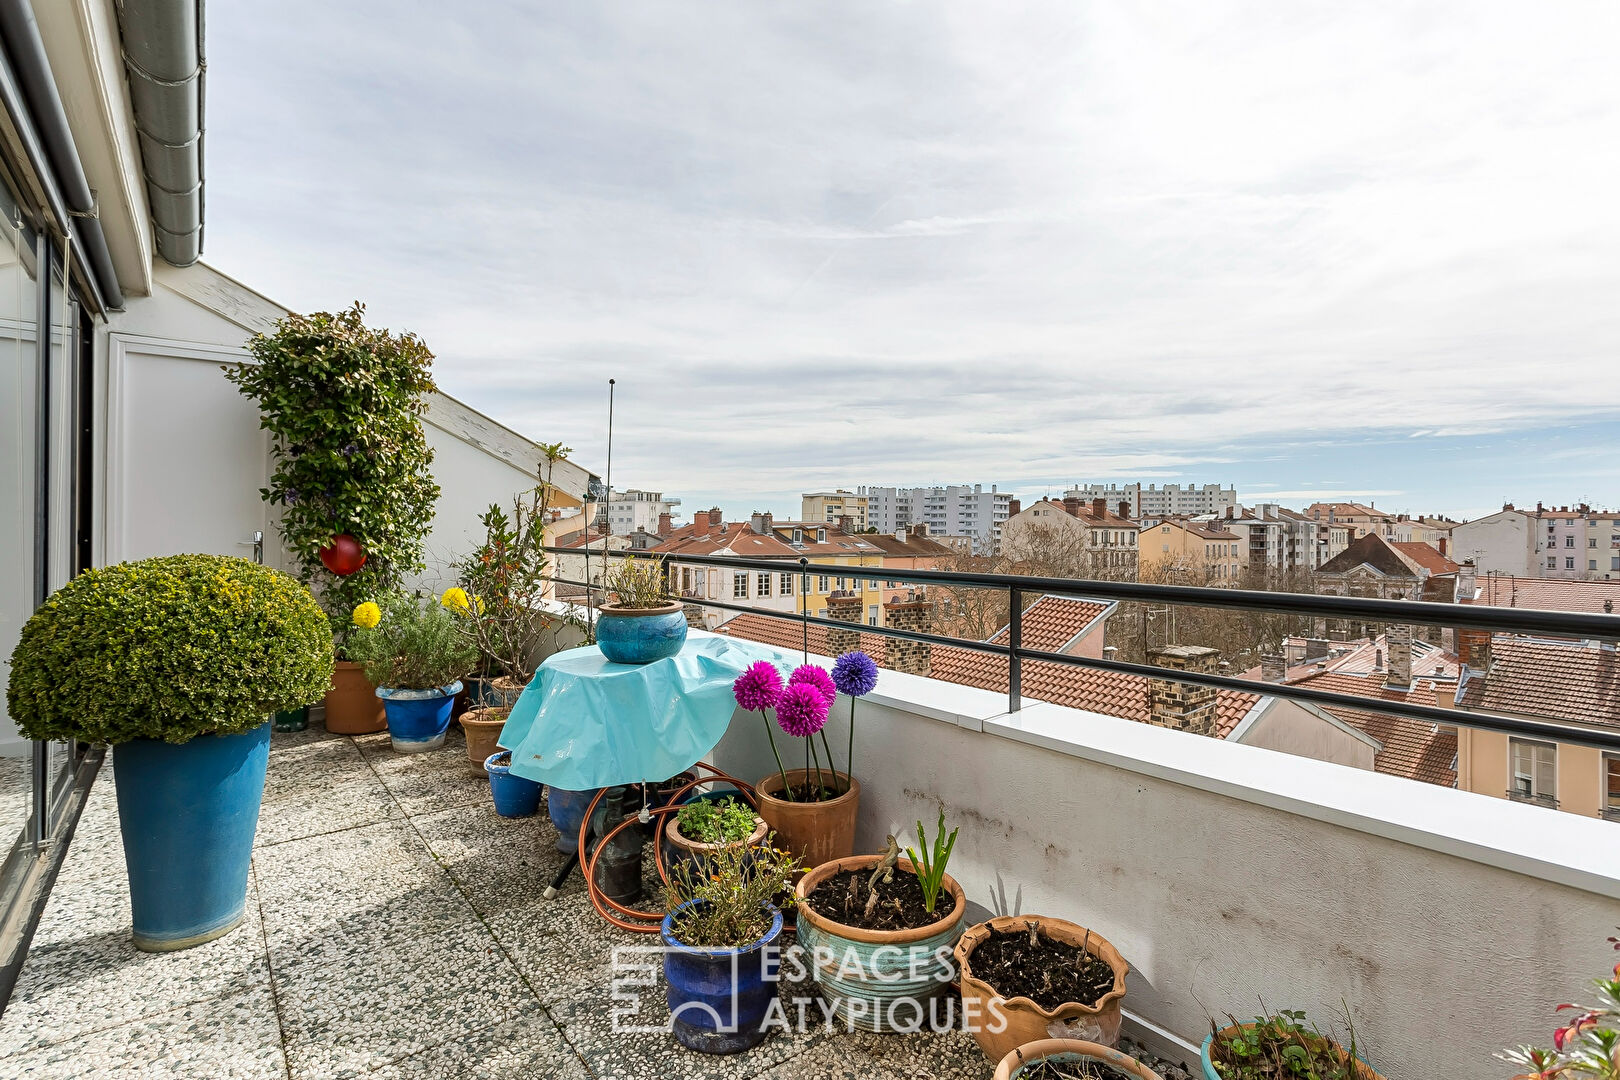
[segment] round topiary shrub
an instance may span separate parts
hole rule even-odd
[[[330,686],[334,651],[328,621],[308,589],[288,575],[240,558],[205,555],[177,555],[124,563],[85,572],[54,593],[25,624],[14,653],[7,697],[10,713],[26,737],[51,741],[73,738],[96,744],[117,744],[144,737],[180,744],[202,734],[238,734],[264,723],[271,713],[319,701]]]

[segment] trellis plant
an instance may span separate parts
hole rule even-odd
[[[360,603],[399,587],[404,577],[423,570],[423,541],[430,528],[439,490],[429,469],[434,458],[421,422],[435,387],[431,374],[432,353],[418,336],[365,326],[363,305],[336,313],[292,314],[280,320],[272,333],[256,335],[247,345],[254,363],[225,368],[227,378],[260,404],[261,426],[270,432],[275,471],[260,496],[280,509],[279,532],[299,565],[299,578],[312,588],[327,613],[341,652],[353,630],[349,614]],[[343,577],[330,573],[318,555],[339,533],[354,536],[366,554],[359,571]]]
[[[953,828],[947,837],[945,831],[945,815],[942,808],[938,815],[937,831],[931,852],[922,821],[916,822],[920,851],[907,847],[907,855],[923,893],[925,910],[930,914],[934,912],[948,862],[959,828]]]

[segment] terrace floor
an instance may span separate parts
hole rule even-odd
[[[244,925],[219,940],[178,953],[142,954],[129,941],[129,911],[110,761],[97,779],[11,1002],[0,1020],[0,1075],[35,1077],[325,1078],[362,1075],[388,1078],[677,1077],[988,1077],[993,1070],[965,1033],[884,1036],[825,1031],[773,1035],[760,1048],[733,1058],[686,1052],[667,1033],[616,1034],[610,1010],[611,952],[616,945],[646,945],[657,939],[614,930],[591,909],[578,874],[555,900],[540,893],[562,861],[547,815],[513,821],[494,814],[485,780],[470,770],[458,726],[440,751],[409,756],[393,753],[386,734],[354,738],[328,735],[316,722],[304,733],[274,735]],[[642,1023],[667,1020],[661,985],[644,990]]]

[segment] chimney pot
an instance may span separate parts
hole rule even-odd
[[[672,531],[672,518],[670,513],[666,512],[659,514],[657,532],[660,537],[667,537]]]
[[[1388,649],[1386,685],[1391,688],[1409,688],[1412,681],[1412,628],[1407,625],[1396,624],[1388,627],[1386,631],[1386,642]]]
[[[709,524],[712,526],[721,524],[723,520],[723,516],[722,512],[717,506],[708,511]]]
[[[1101,497],[1092,499],[1092,517],[1102,518],[1106,513],[1106,499]]]
[[[1130,503],[1123,500],[1117,503],[1119,517],[1128,519],[1130,516]]]
[[[1082,503],[1078,497],[1072,496],[1065,496],[1062,501],[1063,508],[1069,514],[1076,517],[1080,516]]]

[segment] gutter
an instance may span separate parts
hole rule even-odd
[[[203,0],[121,0],[117,7],[123,53],[136,129],[139,137],[150,213],[159,255],[177,268],[193,265],[201,255],[203,222],[203,169],[204,101]]]
[[[28,0],[0,0],[0,34],[18,79],[49,168],[70,219],[62,221],[63,231],[77,235],[88,265],[92,282],[99,290],[105,308],[123,308],[124,301],[99,220],[95,197],[84,173],[61,100],[49,67],[40,33]]]

